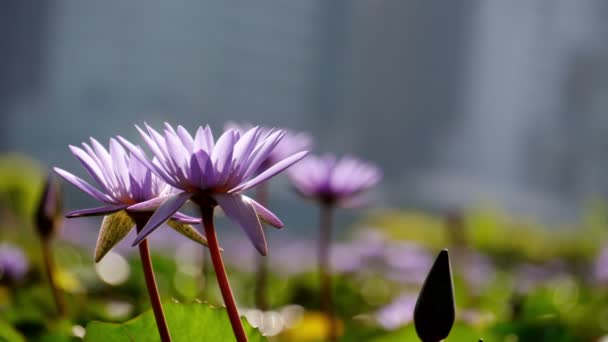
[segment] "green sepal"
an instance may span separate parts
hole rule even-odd
[[[193,226],[175,221],[170,219],[167,223],[171,228],[180,233],[191,240],[200,244],[204,246],[208,246],[207,239],[194,228]]]
[[[125,210],[121,210],[110,215],[105,216],[102,222],[100,231],[98,237],[95,252],[95,263],[99,262],[114,246],[124,238],[135,225],[135,221],[129,216]]]

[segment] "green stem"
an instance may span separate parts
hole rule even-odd
[[[159,334],[162,342],[170,342],[171,338],[165,315],[164,314],[161,301],[160,296],[154,274],[154,271],[152,263],[147,239],[144,239],[138,246],[146,285]],[[137,233],[145,224],[145,222],[139,222],[136,220]]]
[[[330,260],[331,232],[333,208],[331,204],[324,203],[321,207],[321,211],[319,239],[318,261],[320,280],[321,302],[321,310],[326,314],[329,324],[328,339],[331,341],[337,341],[338,339],[337,322],[334,316],[334,309],[332,291],[332,284],[330,272]]]
[[[256,253],[257,265],[254,295],[257,308],[261,310],[267,310],[269,307],[267,295],[268,273],[268,257]],[[256,194],[256,198],[257,202],[266,207],[268,200],[268,191],[267,182],[258,186]]]
[[[46,273],[48,280],[49,286],[51,290],[58,314],[60,317],[64,317],[66,313],[66,308],[65,304],[64,299],[56,283],[54,275],[55,273],[55,267],[54,256],[52,252],[50,244],[52,240],[49,238],[42,238],[41,242],[42,244],[42,255],[44,263]]]
[[[247,342],[248,340],[244,330],[230,286],[223,262],[219,245],[215,231],[213,220],[213,207],[205,205],[200,205],[203,224],[208,243],[208,247],[218,283],[230,321],[237,342]]]

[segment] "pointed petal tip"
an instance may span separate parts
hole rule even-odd
[[[135,239],[134,241],[131,245],[131,247],[135,247],[139,245],[146,237],[138,234]]]

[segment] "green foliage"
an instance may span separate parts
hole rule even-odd
[[[4,207],[10,210],[12,214],[21,219],[29,222],[33,216],[38,201],[41,194],[44,176],[43,170],[42,166],[35,161],[19,154],[10,154],[6,155],[0,155],[0,208]]]
[[[349,329],[341,341],[346,342],[355,342],[359,341],[374,342],[416,342],[420,341],[416,334],[413,323],[402,328],[389,332],[383,330],[370,328],[364,329],[353,327]],[[461,323],[457,323],[453,327],[449,336],[445,341],[450,341],[459,342],[464,341],[477,342],[481,337],[486,341],[499,341],[494,332],[479,330],[467,325]]]
[[[363,221],[362,227],[377,227],[388,235],[391,239],[411,241],[434,250],[463,245],[493,257],[498,264],[506,266],[520,262],[531,262],[540,263],[560,259],[575,265],[591,261],[597,254],[602,242],[608,241],[608,233],[605,228],[608,221],[605,206],[597,202],[585,214],[578,226],[559,226],[547,227],[532,219],[520,218],[516,219],[505,216],[498,211],[489,209],[462,212],[462,226],[455,229],[449,224],[450,215],[444,217],[411,211],[378,211]]]
[[[225,310],[212,308],[204,304],[193,303],[185,304],[168,302],[164,304],[164,309],[173,340],[177,342],[182,341],[230,341],[235,339]],[[85,341],[90,342],[102,341],[107,342],[136,341],[160,341],[152,310],[148,310],[141,315],[127,322],[121,324],[92,321],[88,324],[86,330]],[[267,341],[257,330],[253,328],[243,319],[246,332],[251,342],[262,341]]]
[[[0,320],[0,341],[13,342],[25,342],[25,338],[8,323],[2,320]]]

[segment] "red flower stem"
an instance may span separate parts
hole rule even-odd
[[[50,242],[51,244],[51,239],[47,237],[43,237],[41,240],[42,248],[42,256],[44,263],[46,273],[48,280],[49,286],[51,290],[58,314],[60,317],[64,317],[66,313],[66,308],[63,296],[62,296],[61,292],[56,283],[54,275],[55,273],[55,267],[54,256],[51,249]]]
[[[331,232],[333,208],[332,204],[324,203],[321,206],[318,259],[319,267],[321,299],[321,310],[326,314],[329,324],[328,339],[331,341],[338,341],[337,321],[334,316],[334,309],[332,291],[332,285],[330,271],[330,260]]]
[[[152,263],[147,239],[144,239],[138,246],[146,285],[159,334],[162,342],[170,342],[171,338],[169,330],[162,306],[160,296],[154,274],[154,271]],[[143,226],[144,226],[146,222],[139,222],[136,218],[136,228],[138,233]]]
[[[237,342],[247,342],[248,340],[244,330],[230,286],[223,262],[218,241],[217,238],[213,221],[213,207],[205,205],[201,205],[200,207],[204,229],[208,243],[208,247],[218,283],[228,314],[233,331],[236,338]]]
[[[268,273],[268,257],[260,254],[256,252],[257,263],[257,267],[255,281],[255,289],[254,291],[255,303],[258,309],[263,310],[267,310],[269,307],[267,295]],[[256,201],[262,205],[267,207],[268,199],[268,183],[264,183],[258,186],[256,194]]]

